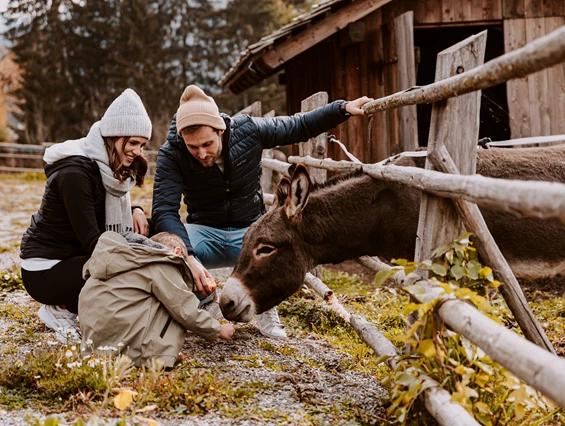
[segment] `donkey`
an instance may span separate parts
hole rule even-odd
[[[246,323],[254,316],[275,306],[300,288],[306,273],[318,264],[336,263],[366,255],[388,258],[413,258],[414,254],[420,203],[421,191],[401,184],[378,180],[363,174],[356,174],[343,178],[335,178],[320,186],[312,185],[305,167],[299,164],[295,169],[291,180],[282,179],[277,187],[277,203],[271,210],[249,228],[244,237],[240,256],[221,294],[220,305],[225,319]],[[557,221],[517,216],[510,213],[486,209],[480,209],[492,234],[517,277],[528,278],[550,277],[565,270],[565,224]],[[487,176],[508,179],[565,182],[565,145],[547,148],[499,149],[478,150],[477,173]],[[425,159],[402,157],[393,164],[399,165],[423,167]]]

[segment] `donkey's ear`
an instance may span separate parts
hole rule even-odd
[[[297,164],[291,164],[288,168],[288,172],[289,176],[293,176],[295,169],[296,171]]]
[[[295,218],[299,215],[306,205],[308,200],[311,185],[308,172],[305,166],[301,164],[299,164],[294,171],[290,185],[290,193],[286,200],[284,207],[285,212],[288,218],[291,219]]]
[[[285,177],[280,180],[277,186],[276,191],[276,201],[279,207],[284,205],[289,193],[290,189],[290,180]]]

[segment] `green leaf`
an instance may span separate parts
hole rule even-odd
[[[459,258],[465,258],[465,248],[459,244],[458,244],[454,242],[453,245],[453,247]]]
[[[447,271],[444,265],[438,263],[434,263],[432,266],[432,271],[437,275],[444,277],[447,273]]]
[[[451,275],[457,280],[459,280],[463,277],[465,276],[465,269],[461,266],[453,266],[450,270]]]
[[[414,383],[416,382],[417,378],[416,376],[406,373],[404,373],[396,379],[396,383],[400,384],[404,386],[409,387]]]
[[[464,232],[456,238],[456,239],[454,240],[463,245],[468,245],[470,241],[470,238],[473,234],[470,232]]]
[[[479,278],[479,271],[482,269],[480,264],[477,262],[472,261],[474,262],[469,262],[466,269],[469,276],[471,278],[475,280]]]
[[[376,274],[374,282],[375,282],[375,285],[380,286],[390,278],[397,271],[393,269],[384,271],[381,271]]]
[[[433,258],[439,257],[443,255],[449,250],[451,249],[451,243],[441,244],[436,250],[435,249],[431,256]]]

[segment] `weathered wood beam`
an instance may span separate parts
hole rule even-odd
[[[496,278],[505,283],[498,288],[502,294],[526,338],[549,351],[555,353],[553,346],[547,337],[543,329],[533,314],[518,282],[515,276],[491,234],[477,205],[467,201],[454,199],[455,206],[468,231],[472,232],[476,237],[477,250],[487,265],[492,268]],[[458,174],[458,169],[444,146],[441,146],[429,153],[428,158],[438,170],[447,173]]]
[[[263,158],[262,161],[262,166],[271,170],[276,171],[284,175],[285,176],[290,177],[288,169],[291,165],[290,163],[286,163],[279,160],[277,160],[273,158]]]
[[[349,4],[341,9],[309,27],[307,30],[303,31],[274,47],[262,56],[263,62],[272,69],[276,68],[330,36],[345,28],[348,24],[359,20],[393,0],[359,0]]]
[[[380,356],[396,356],[398,353],[394,345],[385,337],[374,326],[358,315],[351,315],[341,304],[332,290],[328,287],[317,277],[310,273],[307,273],[305,279],[306,285],[313,290],[324,299],[334,312],[352,326],[366,344],[370,347]],[[388,364],[395,369],[395,364],[393,360]]]
[[[502,141],[498,141],[488,142],[486,145],[490,147],[510,147],[519,146],[523,147],[528,146],[534,146],[540,144],[549,146],[554,145],[565,143],[565,135],[553,135],[549,136],[539,136],[520,138]]]
[[[337,314],[349,323],[363,341],[380,356],[387,356],[391,357],[386,362],[392,369],[396,368],[396,362],[395,358],[398,354],[396,347],[370,323],[360,316],[349,314],[336,298],[334,293],[318,278],[307,272],[305,279],[307,286],[315,291],[324,299]],[[442,426],[480,426],[467,411],[458,404],[451,402],[451,395],[438,384],[434,387],[431,387],[424,391],[424,398],[426,407]]]
[[[442,304],[438,312],[443,321],[454,331],[467,338],[483,350],[494,360],[528,384],[550,398],[560,406],[565,408],[565,358],[558,357],[483,315],[468,303],[455,299],[449,299]]]
[[[270,193],[263,193],[263,197],[264,203],[268,205],[272,205],[273,204],[275,199],[275,195]]]
[[[481,92],[477,91],[468,94],[436,103],[432,107],[432,111],[427,149],[428,155],[425,164],[426,170],[434,170],[434,165],[429,160],[429,153],[439,147],[449,152],[462,175],[472,175],[476,174],[476,143],[479,132],[479,116]],[[430,258],[435,248],[446,242],[454,240],[463,230],[463,224],[451,200],[423,192],[421,199],[414,260],[421,261]],[[440,81],[456,74],[458,69],[472,69],[483,64],[487,40],[487,31],[482,31],[444,50],[437,55],[435,80]],[[427,271],[422,271],[423,276],[427,276]]]
[[[299,154],[302,156],[310,156],[314,158],[325,158],[327,153],[327,135],[325,131],[317,136],[309,139],[308,141],[299,144]],[[329,98],[327,92],[318,92],[305,99],[301,103],[301,112],[308,112],[327,104]],[[309,169],[310,180],[314,183],[320,184],[326,181],[327,171],[322,169]]]
[[[381,261],[377,257],[363,256],[354,260],[359,264],[365,267],[371,271],[377,273],[385,271],[389,271],[394,268]],[[422,277],[414,273],[406,275],[403,269],[401,269],[393,274],[388,280],[392,281],[402,287],[409,286],[422,279]]]
[[[506,180],[486,177],[479,175],[470,176],[454,175],[412,167],[407,167],[391,165],[365,164],[353,163],[345,161],[323,160],[292,156],[287,160],[291,163],[302,163],[314,167],[322,167],[332,171],[345,172],[351,172],[360,170],[377,179],[401,183],[425,191],[444,197],[455,198],[460,198],[492,209],[518,213],[528,216],[543,218],[555,218],[565,222],[565,184],[552,182]]]
[[[533,41],[525,46],[505,54],[490,61],[481,66],[438,82],[421,87],[414,87],[367,103],[363,107],[366,113],[373,113],[409,105],[431,103],[498,85],[512,79],[521,78],[533,73],[555,65],[565,61],[565,25],[549,34]]]
[[[430,413],[438,422],[442,426],[479,426],[480,424],[459,404],[451,402],[451,395],[449,392],[438,386],[439,387],[431,387],[424,392],[424,399],[426,408]]]

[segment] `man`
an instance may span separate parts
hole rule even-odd
[[[240,251],[243,237],[248,227],[265,212],[260,182],[262,149],[303,142],[335,127],[346,120],[351,115],[364,115],[361,106],[372,99],[365,97],[349,102],[337,101],[307,113],[286,117],[265,118],[242,115],[233,118],[219,112],[214,100],[196,86],[190,85],[184,91],[176,114],[173,118],[166,142],[159,150],[155,177],[152,216],[155,232],[169,232],[180,236],[186,244],[189,256],[188,265],[194,277],[195,290],[205,295],[209,295],[208,280],[211,276],[206,268],[234,266]],[[255,317],[262,335],[275,338],[286,338],[286,334],[280,323],[276,308]],[[182,225],[179,213],[181,194],[187,207],[187,225]]]

